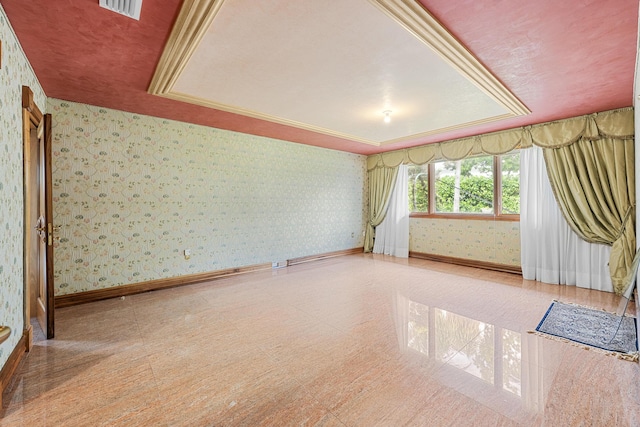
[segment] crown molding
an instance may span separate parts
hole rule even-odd
[[[452,35],[448,31],[445,27],[420,4],[414,0],[368,0],[428,46],[444,60],[466,77],[489,96],[517,116],[531,114],[530,110],[476,59],[474,55]]]
[[[148,93],[156,95],[163,95],[169,93],[191,57],[203,38],[225,0],[185,0],[164,49],[149,87]]]
[[[172,91],[161,96],[171,99],[211,108],[218,110],[229,112],[289,126],[311,131],[335,137],[375,146],[380,146],[380,143],[351,135],[334,131],[321,127],[258,112],[253,110],[245,109],[221,103],[219,103],[203,98],[175,91]]]
[[[461,129],[507,119],[514,117],[514,114],[510,113],[505,113],[505,114],[486,118],[454,125],[442,128],[435,129],[428,131],[403,137],[381,142],[378,146],[383,146],[401,142],[425,137],[438,134],[442,134]]]

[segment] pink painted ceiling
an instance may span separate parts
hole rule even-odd
[[[97,0],[2,0],[2,4],[25,52],[48,96],[56,98],[182,121],[356,153],[369,154],[558,119],[632,105],[632,98],[638,17],[638,0],[538,0],[534,1],[420,0],[423,5],[533,112],[529,115],[385,146],[377,147],[266,121],[153,96],[146,92],[181,4],[181,0],[144,0],[140,22],[99,8]]]

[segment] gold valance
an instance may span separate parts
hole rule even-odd
[[[628,138],[633,138],[634,132],[634,118],[633,107],[628,107],[583,116],[475,136],[372,155],[367,158],[368,171],[382,166],[390,168],[403,164],[422,164],[442,160],[457,160],[477,155],[497,155],[506,153],[516,149],[522,149],[529,148],[534,144],[544,148],[555,148],[571,144],[582,137],[588,139],[599,139],[603,137]]]

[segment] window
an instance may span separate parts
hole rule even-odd
[[[518,151],[509,154],[500,156],[501,172],[501,188],[502,214],[520,214],[520,152]]]
[[[408,192],[409,200],[409,208],[410,212],[428,212],[429,198],[428,165],[425,164],[420,166],[414,165],[409,166],[408,171],[408,182],[409,188]]]
[[[409,167],[409,208],[413,216],[451,216],[500,217],[517,220],[519,215],[519,178],[520,154],[518,150],[499,156],[480,156],[467,158],[457,161],[441,161],[419,166],[413,165]]]
[[[494,214],[494,187],[493,156],[484,156],[464,159],[456,161],[435,162],[435,191],[436,213],[475,213]]]

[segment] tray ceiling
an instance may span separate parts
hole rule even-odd
[[[150,92],[183,101],[271,121],[377,146],[512,117],[528,113],[526,107],[419,5],[401,0],[342,0],[327,7],[325,2],[274,0],[261,3],[259,8],[251,0],[209,0],[196,4],[185,3],[157,71]],[[384,122],[385,112],[392,120]]]
[[[244,0],[168,0],[143,2],[139,22],[100,7],[99,0],[2,0],[2,6],[47,96],[82,103],[361,154],[370,154],[613,109],[631,106],[638,33],[638,0],[540,0],[529,2],[455,0],[346,0],[338,2],[269,0],[250,4]],[[183,41],[171,31],[182,27],[188,39]],[[390,124],[382,122],[384,109],[392,110]],[[177,48],[178,55],[166,53]]]

